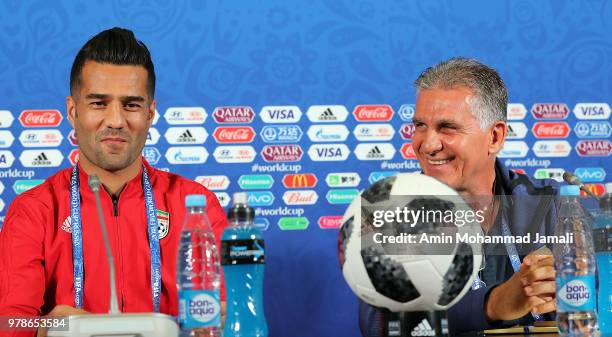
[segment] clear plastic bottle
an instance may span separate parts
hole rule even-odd
[[[221,244],[221,252],[223,269],[225,277],[227,292],[227,313],[224,331],[224,337],[268,337],[268,330],[263,305],[263,282],[265,262],[264,247],[264,241],[261,231],[253,225],[254,215],[254,210],[248,206],[246,193],[235,193],[233,197],[233,206],[228,213],[229,226],[223,232]]]
[[[593,244],[589,222],[579,201],[579,187],[573,186],[561,186],[561,193],[556,235],[571,238],[570,243],[558,243],[554,245],[553,249],[555,260],[556,278],[557,326],[561,336],[588,336],[593,335],[597,329],[596,296],[595,282],[596,272]]]
[[[600,213],[596,218],[593,228],[593,236],[598,269],[599,284],[598,305],[599,327],[603,336],[612,336],[612,183],[606,183],[606,195],[600,199]]]
[[[221,337],[220,284],[221,280],[219,260],[214,234],[209,221],[205,213],[206,199],[204,195],[188,195],[185,200],[187,211],[181,235],[177,260],[177,280],[179,303],[179,321],[181,337],[192,336]]]

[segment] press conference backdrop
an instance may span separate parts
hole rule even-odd
[[[504,165],[532,176],[560,178],[563,169],[573,171],[599,195],[610,176],[610,103],[612,99],[612,3],[604,1],[498,1],[494,2],[394,1],[233,1],[106,1],[97,3],[78,1],[0,1],[0,221],[13,197],[38,184],[59,169],[73,165],[77,155],[75,139],[65,115],[65,97],[69,91],[69,69],[79,47],[98,31],[115,26],[129,27],[150,47],[156,67],[158,114],[142,154],[153,166],[196,180],[216,192],[221,204],[227,206],[232,192],[248,191],[250,204],[258,208],[257,225],[264,229],[266,244],[265,307],[272,336],[357,336],[357,301],[343,281],[336,257],[337,228],[346,205],[359,191],[380,178],[400,172],[419,171],[411,145],[414,92],[411,82],[428,66],[453,56],[472,56],[498,69],[510,90],[509,138],[500,156]]]

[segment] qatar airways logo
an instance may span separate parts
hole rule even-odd
[[[59,125],[62,121],[62,117],[61,113],[57,110],[25,110],[20,114],[19,119],[20,123],[25,127],[55,127]]]
[[[290,162],[299,161],[303,155],[303,151],[299,145],[289,144],[291,145],[265,145],[262,150],[261,154],[263,158],[267,162]]]
[[[413,139],[412,138],[414,134],[415,128],[415,127],[413,123],[403,123],[400,129],[400,134],[402,138],[402,139],[407,140]]]
[[[579,155],[585,157],[596,156],[600,157],[609,156],[612,152],[612,143],[608,140],[580,140],[576,145],[576,150]]]
[[[255,132],[252,127],[244,126],[233,126],[231,127],[220,127],[216,128],[213,134],[214,139],[219,143],[251,143],[255,136]]]
[[[224,106],[215,108],[213,114],[213,118],[217,124],[247,124],[252,122],[254,118],[255,114],[253,110],[250,106]]]
[[[532,106],[531,112],[534,118],[539,119],[566,119],[569,113],[569,109],[567,105],[563,103],[537,103]]]

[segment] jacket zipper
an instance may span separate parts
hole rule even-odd
[[[117,234],[117,239],[119,235],[118,220],[118,207],[119,197],[117,196],[111,196],[113,207],[113,211],[115,219],[115,222]],[[120,292],[119,304],[121,312],[125,311],[124,310],[124,300],[123,287],[120,287],[120,289],[119,294]],[[119,252],[120,250],[120,244],[118,243]],[[119,282],[120,284],[123,282]]]
[[[113,205],[114,215],[116,217],[118,217],[118,204],[119,198],[114,196],[112,196],[112,201]]]

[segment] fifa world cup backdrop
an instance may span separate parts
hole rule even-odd
[[[229,2],[205,1],[104,1],[100,4],[72,1],[10,1],[0,1],[0,213],[2,222],[12,199],[60,169],[71,166],[77,155],[74,137],[65,115],[65,97],[69,92],[69,69],[77,51],[85,41],[101,30],[115,26],[129,27],[149,46],[156,66],[158,113],[143,154],[152,165],[198,181],[215,191],[225,207],[233,191],[248,191],[250,204],[258,208],[257,225],[263,227],[266,242],[265,309],[272,336],[357,336],[357,302],[342,278],[337,260],[336,243],[339,220],[350,200],[373,181],[392,174],[420,170],[411,146],[414,93],[412,82],[424,68],[453,56],[472,56],[499,70],[509,89],[509,139],[500,156],[504,165],[532,176],[559,178],[563,169],[574,172],[597,193],[602,193],[603,183],[610,180],[610,102],[612,98],[612,3],[591,1],[557,2],[502,1],[467,5],[462,2],[416,1],[409,2],[349,1],[293,2],[281,1]]]

